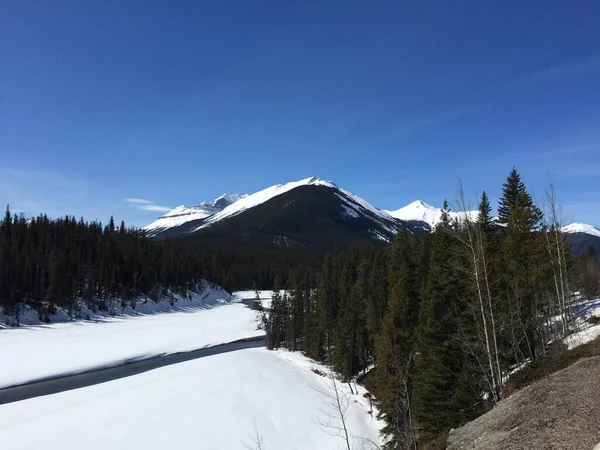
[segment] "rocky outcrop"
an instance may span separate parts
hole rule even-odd
[[[451,432],[448,439],[448,450],[589,450],[600,448],[600,356],[582,360],[519,391],[497,405],[494,409],[462,427]]]

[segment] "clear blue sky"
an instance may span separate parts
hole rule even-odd
[[[560,199],[571,219],[600,225],[600,1],[392,1],[388,2],[280,1],[46,1],[4,0],[0,6],[0,200],[29,215],[44,211],[52,215],[72,214],[105,220],[112,214],[138,226],[150,223],[164,206],[193,205],[226,192],[253,192],[268,186],[314,175],[331,180],[382,208],[394,210],[418,198],[439,206],[444,197],[453,198],[460,175],[470,196],[485,189],[495,201],[507,174],[515,164],[535,197],[541,198],[551,176],[555,181]],[[125,198],[145,199],[152,204],[130,204]]]

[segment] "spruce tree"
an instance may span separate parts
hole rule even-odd
[[[347,379],[351,378],[356,372],[358,366],[357,361],[357,328],[360,312],[360,301],[355,290],[353,289],[354,281],[354,269],[356,262],[354,258],[356,254],[349,254],[340,273],[338,286],[340,301],[340,305],[334,334],[333,353],[332,351],[334,369]]]
[[[380,333],[381,325],[386,306],[388,294],[387,269],[386,260],[386,251],[383,249],[379,249],[374,256],[371,271],[369,283],[370,287],[370,293],[366,307],[366,324],[368,331],[371,336],[375,337]]]
[[[518,194],[525,189],[524,183],[521,181],[521,177],[514,166],[506,180],[506,181],[503,185],[503,191],[502,196],[499,202],[498,211],[498,222],[505,225],[508,223],[511,209],[516,202]]]
[[[548,263],[544,249],[544,239],[539,231],[541,214],[523,185],[522,191],[518,193],[516,201],[511,208],[502,246],[503,260],[506,277],[505,296],[506,300],[505,309],[508,313],[508,326],[513,330],[511,334],[518,337],[512,339],[512,344],[519,362],[527,358],[536,359],[538,346],[540,339],[538,326],[540,326],[537,308],[538,300],[538,287],[544,275],[544,268]]]
[[[493,221],[491,217],[491,212],[492,210],[489,202],[488,197],[485,191],[483,191],[480,201],[478,209],[478,213],[477,220],[476,224],[480,231],[487,234],[491,233],[493,230]]]
[[[410,374],[412,363],[415,324],[413,320],[417,315],[413,309],[415,303],[410,297],[411,290],[408,285],[407,274],[398,273],[391,291],[387,309],[383,319],[381,332],[376,341],[375,354],[377,366],[377,380],[378,384],[381,416],[386,420],[386,426],[382,431],[389,439],[386,449],[400,449],[413,448],[415,436],[412,427],[412,419],[410,406],[411,386]]]
[[[584,253],[580,258],[578,263],[579,283],[579,287],[586,298],[591,299],[596,298],[600,293],[600,268],[597,264],[597,255],[595,247],[590,244]]]
[[[452,261],[457,252],[454,241],[450,234],[452,230],[441,226],[432,236],[427,278],[422,296],[419,318],[417,352],[415,358],[413,401],[416,422],[423,440],[431,439],[460,424],[462,416],[458,410],[465,405],[454,405],[455,394],[459,386],[459,379],[463,369],[462,351],[457,340],[457,316],[461,316],[463,308],[461,296],[465,289],[464,282]]]
[[[275,277],[273,284],[272,298],[267,331],[266,329],[267,337],[267,345],[271,348],[278,348],[281,346],[284,339],[285,332],[284,328],[285,320],[285,307],[283,298],[280,291],[281,287],[281,283],[279,275]]]
[[[539,222],[542,218],[542,214],[540,209],[536,207],[531,196],[528,192],[520,175],[514,166],[503,186],[503,193],[499,202],[498,213],[498,222],[505,225],[509,222],[511,211],[515,206],[519,195],[521,195],[520,208],[526,207],[531,208],[535,222]]]
[[[330,253],[325,256],[324,262],[321,267],[315,300],[316,304],[316,308],[317,320],[319,332],[322,337],[324,348],[324,355],[327,362],[331,364],[331,353],[333,346],[334,336],[337,319],[339,305],[337,265],[336,263],[337,257]]]

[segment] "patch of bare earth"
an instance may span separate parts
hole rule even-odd
[[[492,410],[462,427],[451,432],[448,439],[448,450],[592,450],[600,441],[600,356],[582,360],[526,387],[501,402]]]

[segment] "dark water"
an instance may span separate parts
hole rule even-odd
[[[187,361],[244,349],[265,347],[264,337],[245,339],[192,351],[158,356],[142,360],[130,362],[123,365],[98,369],[82,373],[38,381],[16,386],[0,389],[0,405],[4,404],[85,387],[139,374],[162,367]]]

